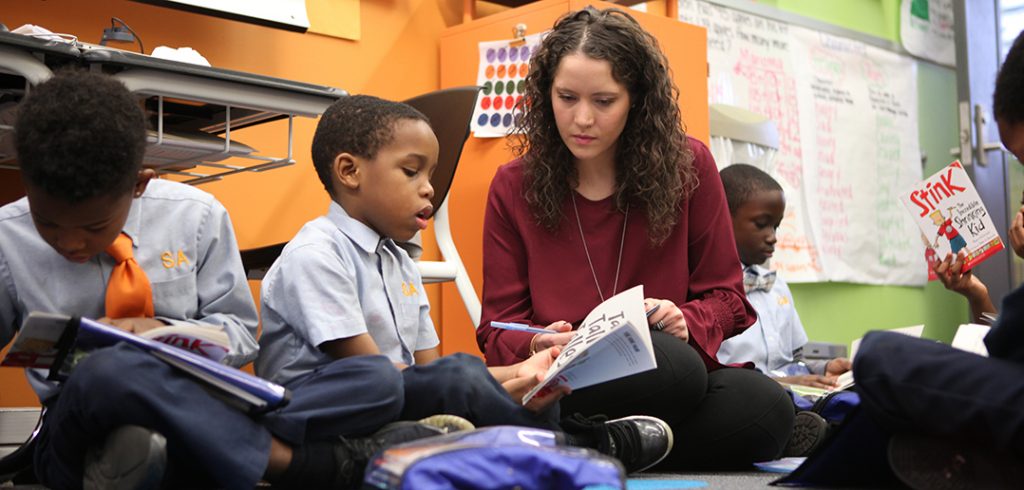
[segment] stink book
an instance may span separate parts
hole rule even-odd
[[[59,381],[66,379],[77,363],[93,350],[124,342],[149,353],[196,379],[213,394],[246,411],[259,413],[282,406],[288,402],[290,394],[285,388],[235,368],[218,363],[228,352],[227,335],[222,331],[199,327],[165,327],[149,331],[147,336],[136,335],[93,320],[58,314],[31,312],[25,319],[8,353],[0,362],[0,366],[49,369],[48,379]]]
[[[656,368],[656,363],[645,311],[643,289],[642,284],[622,292],[602,302],[588,314],[569,343],[565,346],[546,374],[544,381],[540,383],[523,398],[524,404],[538,394],[563,385],[575,389],[582,388]]]
[[[949,254],[957,255],[962,249],[966,254],[964,270],[968,270],[1002,249],[1003,244],[990,216],[970,178],[959,161],[954,162],[903,193],[900,198],[912,215],[921,232],[921,239],[925,246],[924,252],[929,272],[929,280],[937,279],[932,266]]]

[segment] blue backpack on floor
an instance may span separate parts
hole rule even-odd
[[[366,470],[363,489],[404,489],[426,490],[441,489],[505,489],[509,488],[603,490],[625,488],[625,471],[619,461],[590,449],[557,445],[555,433],[547,430],[512,426],[496,426],[423,439],[387,448],[371,460]]]
[[[860,399],[859,394],[855,391],[848,389],[846,390],[832,392],[820,397],[816,401],[811,401],[789,390],[790,395],[795,405],[799,411],[811,411],[818,414],[831,424],[840,424],[860,403]]]

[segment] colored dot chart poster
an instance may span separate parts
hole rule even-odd
[[[470,128],[477,138],[505,137],[514,129],[517,114],[516,108],[522,97],[525,85],[525,79],[529,71],[529,61],[546,32],[514,40],[491,41],[479,43],[479,53],[480,57],[477,81],[477,85],[481,87]]]

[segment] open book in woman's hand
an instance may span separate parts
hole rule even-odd
[[[656,368],[656,363],[645,311],[643,287],[640,285],[619,293],[595,307],[585,319],[570,342],[565,346],[548,371],[545,380],[523,397],[523,404],[528,403],[533,396],[543,394],[559,385],[565,385],[577,389]]]

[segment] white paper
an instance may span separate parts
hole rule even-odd
[[[975,324],[964,324],[959,326],[951,345],[956,348],[983,356],[988,358],[988,352],[984,340],[985,336],[989,333],[990,327],[985,325]]]
[[[917,56],[937,62],[950,67],[955,67],[956,58],[955,49],[954,13],[952,0],[901,0],[900,19],[900,35],[903,46],[909,52]]]
[[[920,180],[921,170],[917,112],[918,104],[916,62],[910,58],[851,39],[777,21],[702,0],[679,0],[679,20],[708,28],[709,102],[731,104],[768,117],[778,126],[781,147],[767,170],[785,189],[787,206],[771,266],[792,282],[840,281],[869,284],[922,285],[926,282],[925,264],[916,229],[899,205],[899,191]]]

